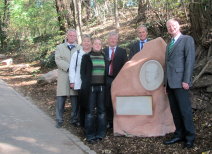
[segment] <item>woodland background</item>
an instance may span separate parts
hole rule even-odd
[[[56,82],[46,84],[41,84],[37,82],[38,76],[56,68],[54,60],[54,54],[56,45],[62,43],[65,37],[66,31],[70,28],[75,28],[79,34],[78,41],[80,44],[82,34],[89,34],[94,37],[101,37],[104,41],[109,31],[118,31],[120,35],[120,45],[129,51],[128,47],[131,42],[137,39],[135,30],[138,25],[143,24],[147,26],[150,38],[162,37],[166,42],[169,38],[165,24],[168,19],[175,18],[179,21],[182,26],[182,33],[190,35],[194,38],[196,45],[196,63],[194,71],[194,85],[191,91],[192,105],[194,113],[194,119],[197,131],[197,142],[194,149],[182,151],[181,147],[177,145],[168,148],[163,146],[162,141],[166,138],[132,138],[116,137],[109,131],[106,139],[102,142],[95,145],[88,145],[98,153],[147,153],[151,152],[156,153],[161,152],[174,153],[199,153],[205,151],[211,152],[212,134],[211,136],[212,114],[212,18],[212,0],[0,0],[0,54],[5,54],[8,58],[12,57],[14,61],[14,65],[10,67],[2,67],[0,70],[0,77],[23,94],[32,98],[38,106],[54,118],[54,106]],[[67,123],[64,127],[73,132],[84,141],[84,135],[80,129],[72,127]],[[71,109],[70,105],[66,105],[67,116]],[[17,68],[15,65],[24,64],[25,68]],[[153,147],[150,143],[154,143]]]

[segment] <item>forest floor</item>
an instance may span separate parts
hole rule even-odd
[[[169,134],[164,137],[148,137],[150,138],[142,137],[120,137],[114,136],[112,130],[108,130],[106,138],[103,140],[94,144],[88,144],[85,139],[82,128],[75,127],[69,124],[69,118],[71,110],[71,106],[68,102],[65,107],[65,111],[64,115],[65,121],[63,127],[80,138],[84,143],[99,154],[123,154],[160,153],[197,153],[201,153],[207,151],[211,154],[212,144],[212,114],[204,110],[194,110],[194,121],[196,129],[196,139],[194,148],[190,149],[183,149],[181,144],[177,144],[168,146],[162,145],[163,141],[169,139],[172,134]],[[38,84],[37,79],[38,75],[50,71],[41,69],[38,63],[34,62],[29,64],[24,63],[24,57],[12,57],[14,61],[14,64],[9,66],[0,66],[0,78],[2,79],[19,92],[24,96],[29,98],[41,109],[49,115],[54,119],[55,117],[55,108],[56,82],[51,83],[47,84]]]

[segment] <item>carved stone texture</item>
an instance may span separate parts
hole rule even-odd
[[[113,81],[111,91],[112,95],[112,99],[114,114],[113,127],[114,125],[114,135],[137,136],[149,137],[152,136],[162,136],[170,132],[174,132],[175,128],[173,121],[173,118],[171,113],[167,95],[165,95],[165,90],[162,84],[154,90],[148,90],[141,84],[140,79],[140,73],[141,69],[145,62],[152,60],[159,62],[163,68],[165,64],[165,59],[166,43],[162,38],[158,38],[145,43],[143,49],[132,57],[132,59],[125,64],[117,76]],[[118,115],[117,112],[117,101],[116,103],[118,97],[131,97],[133,96],[151,96],[152,100],[152,115]],[[134,105],[135,100],[131,99],[129,103],[136,108],[140,106]],[[146,107],[141,104],[140,108]]]
[[[140,81],[143,86],[146,90],[157,90],[155,89],[159,88],[163,81],[164,73],[163,69],[161,65],[158,61],[154,60],[150,60],[146,62],[142,65],[140,73]]]

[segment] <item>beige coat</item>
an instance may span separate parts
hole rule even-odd
[[[64,96],[77,95],[77,92],[71,89],[70,88],[69,83],[70,85],[69,79],[69,75],[68,77],[69,71],[68,73],[70,64],[71,57],[75,51],[82,49],[80,48],[82,47],[76,44],[75,45],[77,46],[70,51],[67,46],[69,44],[65,43],[62,43],[56,47],[55,57],[55,61],[57,65],[58,69],[57,89],[57,96]]]

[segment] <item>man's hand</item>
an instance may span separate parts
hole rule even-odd
[[[167,93],[167,89],[165,85],[164,90],[165,95],[169,94]]]
[[[189,88],[189,84],[184,82],[182,82],[182,85],[183,89],[188,90]]]
[[[70,88],[73,89],[74,87],[74,83],[70,83]]]

